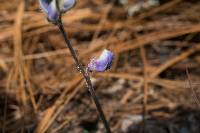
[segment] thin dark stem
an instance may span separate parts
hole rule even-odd
[[[82,74],[86,82],[88,89],[95,104],[98,111],[100,117],[102,121],[107,132],[107,133],[111,133],[111,131],[108,123],[106,119],[100,104],[97,97],[95,93],[95,91],[91,82],[91,81],[88,71],[85,70],[84,67],[79,60],[77,55],[71,44],[69,40],[66,32],[65,32],[63,24],[61,19],[60,17],[60,21],[57,24],[58,27],[63,37],[66,44],[69,49],[72,56],[78,68],[78,69]]]

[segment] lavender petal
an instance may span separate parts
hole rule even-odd
[[[102,53],[98,59],[92,59],[88,65],[88,67],[91,71],[95,71],[102,72],[110,68],[112,64],[113,57],[113,53],[105,49]]]
[[[53,0],[49,5],[47,10],[49,11],[47,13],[48,19],[49,20],[52,22],[56,22],[59,18],[59,13],[56,6],[56,0]]]

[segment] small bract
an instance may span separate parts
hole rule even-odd
[[[113,58],[113,53],[110,51],[106,49],[104,50],[103,51],[98,59],[93,58],[88,65],[89,70],[92,71],[102,72],[105,71],[111,67]]]
[[[75,5],[76,1],[77,0],[58,0],[59,5],[60,13],[59,14],[59,9],[58,11],[56,4],[56,0],[39,0],[40,6],[43,12],[44,11],[46,13],[48,20],[54,23],[58,21],[59,17],[59,15],[61,13],[63,13],[69,10]]]

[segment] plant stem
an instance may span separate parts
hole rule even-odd
[[[95,104],[98,111],[100,117],[102,121],[107,132],[107,133],[111,133],[111,131],[108,123],[106,119],[100,104],[97,97],[95,93],[95,91],[91,82],[91,81],[88,71],[85,70],[84,67],[79,60],[77,55],[71,44],[69,40],[66,32],[65,32],[61,17],[60,18],[60,19],[57,24],[58,27],[63,37],[66,44],[69,49],[72,56],[78,68],[78,69],[82,74],[86,82],[88,89]]]

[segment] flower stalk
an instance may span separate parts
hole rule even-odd
[[[89,73],[88,71],[84,69],[84,67],[80,62],[76,53],[71,44],[69,40],[66,32],[65,32],[61,17],[60,18],[56,25],[57,25],[63,37],[66,44],[69,49],[72,56],[78,68],[82,74],[86,82],[87,88],[88,86],[88,91],[89,91],[94,102],[98,111],[100,117],[102,121],[107,132],[107,133],[111,133],[111,131],[108,123],[106,119],[100,104],[97,97],[95,93],[95,91],[92,84]]]
[[[78,69],[82,74],[84,78],[89,91],[94,102],[100,117],[102,121],[107,132],[107,133],[111,133],[111,131],[108,123],[106,119],[103,111],[100,104],[98,99],[95,93],[95,91],[92,84],[90,77],[89,72],[87,68],[85,70],[85,68],[79,60],[77,55],[71,44],[70,40],[69,40],[66,32],[65,32],[62,20],[61,12],[60,11],[59,2],[60,1],[56,0],[56,6],[59,12],[59,18],[57,22],[55,23],[58,27],[68,48],[69,48],[69,50],[76,64]]]

